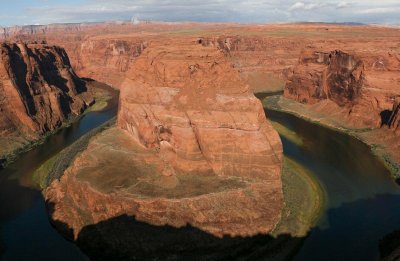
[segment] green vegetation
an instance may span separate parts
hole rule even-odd
[[[86,113],[91,112],[95,112],[104,110],[108,105],[108,102],[112,99],[112,95],[107,90],[98,88],[97,90],[96,88],[93,94],[94,94],[95,103],[84,112]]]
[[[373,144],[374,145],[370,145],[372,151],[375,156],[379,158],[379,159],[385,166],[390,172],[395,180],[399,183],[400,179],[400,164],[397,163],[389,153],[388,155],[386,148],[382,146]]]
[[[49,159],[44,163],[34,172],[32,177],[33,181],[33,185],[34,183],[38,188],[43,189],[46,187],[46,180],[48,175],[52,169],[57,159],[59,154],[56,155]]]
[[[322,187],[309,170],[297,162],[285,156],[282,177],[285,207],[282,212],[282,217],[280,222],[272,233],[276,237],[282,234],[289,234],[294,237],[304,237],[316,223],[321,215],[324,207],[325,199],[325,193]]]
[[[92,130],[83,136],[74,143],[63,150],[45,162],[34,172],[33,177],[34,184],[36,184],[40,189],[44,189],[51,184],[52,181],[56,179],[60,179],[64,172],[70,165],[78,154],[84,150],[87,146],[91,138],[106,129],[115,124],[115,118]]]

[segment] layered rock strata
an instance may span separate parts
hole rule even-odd
[[[86,150],[78,156],[60,179],[52,182],[45,192],[51,218],[58,229],[77,241],[85,249],[92,249],[90,235],[85,232],[92,229],[100,229],[113,255],[123,252],[127,255],[138,257],[136,237],[144,231],[142,225],[138,226],[139,230],[117,235],[106,225],[122,227],[128,222],[134,227],[139,223],[149,226],[163,234],[163,228],[172,233],[176,229],[185,229],[174,236],[168,234],[177,244],[167,251],[182,251],[189,245],[200,247],[209,247],[217,241],[204,240],[207,236],[216,239],[228,235],[232,237],[242,236],[246,237],[269,233],[279,221],[283,202],[280,174],[282,166],[282,147],[278,134],[266,119],[262,105],[253,95],[242,81],[238,73],[226,59],[223,53],[211,47],[204,47],[196,43],[163,43],[147,49],[135,62],[122,86],[117,127],[111,128],[92,138]],[[160,245],[155,233],[153,239],[143,244]],[[121,240],[132,247],[119,248],[117,242]],[[146,246],[141,252],[153,255],[150,246]],[[98,238],[92,242],[104,241]],[[195,240],[201,233],[205,235]]]
[[[115,88],[119,88],[124,80],[127,72],[133,62],[143,51],[147,46],[147,42],[143,40],[135,38],[133,39],[101,39],[93,38],[78,43],[77,48],[67,48],[72,59],[74,68],[79,74],[89,78],[95,79],[98,81],[103,82]]]
[[[211,48],[204,48],[197,46],[180,46],[183,50],[175,51],[170,47],[166,50],[159,46],[157,51],[147,52],[145,56],[151,56],[138,60],[125,82],[121,94],[121,104],[118,121],[119,126],[127,131],[142,144],[148,148],[159,147],[161,154],[172,162],[176,169],[186,170],[189,165],[198,164],[197,169],[212,170],[220,175],[257,176],[263,176],[267,173],[279,173],[279,166],[274,164],[280,161],[280,142],[276,133],[265,120],[264,112],[260,103],[250,92],[237,73],[224,58],[223,54]],[[248,168],[255,164],[261,167]],[[248,144],[249,140],[253,140],[253,144]]]
[[[20,140],[34,140],[50,131],[57,129],[66,120],[71,116],[78,115],[93,102],[93,97],[87,90],[86,84],[76,75],[72,69],[66,52],[60,47],[36,44],[10,43],[3,43],[1,46],[0,69],[0,141],[2,145],[0,156],[9,153],[14,149],[13,139]]]

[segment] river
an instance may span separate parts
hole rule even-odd
[[[293,131],[303,140],[302,145],[296,145],[284,137],[281,137],[285,155],[293,159],[310,170],[326,192],[326,204],[323,214],[318,223],[311,231],[310,235],[305,239],[304,244],[293,260],[379,260],[379,239],[391,232],[400,228],[400,188],[391,177],[389,172],[379,160],[371,152],[370,148],[365,144],[351,136],[311,123],[290,114],[266,110],[267,118],[281,124]]]
[[[310,170],[326,192],[327,200],[323,214],[315,228],[314,226],[294,260],[375,260],[379,258],[378,244],[380,238],[396,229],[400,228],[400,190],[383,165],[371,152],[368,146],[354,138],[308,122],[288,114],[266,110],[269,119],[278,122],[296,133],[303,141],[301,145],[293,143],[284,137],[282,139],[285,155],[299,163]],[[32,173],[48,159],[75,141],[90,130],[99,126],[116,115],[118,98],[116,91],[107,108],[99,112],[89,112],[69,127],[61,130],[47,139],[43,144],[20,156],[17,161],[0,171],[0,253],[0,260],[87,260],[86,256],[72,243],[67,241],[53,229],[48,220],[44,200],[40,192],[32,182]]]
[[[75,122],[70,126],[59,131],[55,134],[47,138],[45,142],[28,152],[21,155],[16,161],[0,171],[0,260],[88,260],[86,256],[72,243],[66,240],[50,225],[47,214],[43,197],[40,191],[36,187],[32,180],[32,176],[35,170],[47,160],[78,139],[87,132],[101,125],[117,115],[118,103],[118,91],[110,90],[112,97],[106,108],[97,112],[89,112]]]

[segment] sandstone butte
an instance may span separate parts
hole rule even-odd
[[[130,216],[133,225],[134,220],[155,226],[167,226],[181,228],[188,225],[213,237],[236,236],[247,237],[270,232],[280,219],[283,200],[281,179],[282,157],[282,144],[277,133],[266,119],[262,105],[241,79],[238,72],[221,51],[213,47],[204,47],[195,41],[174,41],[152,43],[136,60],[129,71],[121,89],[117,126],[106,130],[91,139],[86,150],[77,156],[60,180],[54,180],[44,193],[53,222],[58,229],[79,242],[88,245],[91,239],[89,235],[83,240],[86,230],[92,225],[101,224],[125,215]],[[103,237],[107,237],[109,249],[118,248],[116,237],[108,227],[99,225]],[[192,241],[193,247],[200,243],[193,238],[174,244],[173,249]],[[126,238],[122,236],[127,243],[125,251],[140,251]],[[143,229],[137,229],[131,235],[141,236]],[[155,232],[155,237],[163,235]],[[129,253],[135,256],[139,253]]]
[[[85,82],[78,78],[71,67],[67,54],[63,48],[38,44],[10,43],[1,43],[0,70],[0,159],[25,146],[29,143],[38,139],[45,134],[60,127],[63,122],[73,115],[78,115],[93,102],[93,97],[87,90]]]

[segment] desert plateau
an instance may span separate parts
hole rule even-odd
[[[224,2],[180,3],[176,0],[163,2],[118,0],[112,3],[85,0],[45,3],[24,1],[24,5],[6,4],[0,27],[0,260],[379,260],[392,261],[400,259],[400,121],[400,27],[394,13],[400,10],[400,5],[394,1],[357,1],[320,3],[315,1],[270,3],[235,1],[235,8]],[[124,19],[133,10],[141,10],[141,18]],[[269,18],[262,23],[259,19],[262,9]],[[14,18],[12,23],[6,14],[7,9]]]

